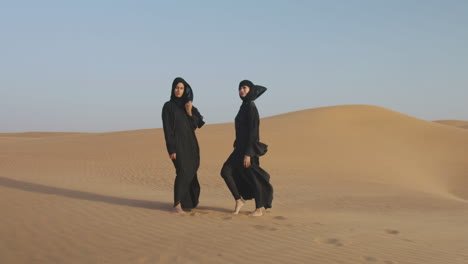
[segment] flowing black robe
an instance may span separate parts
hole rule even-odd
[[[225,163],[221,171],[221,175],[224,179],[235,200],[242,198],[248,200],[255,198],[256,208],[271,208],[273,197],[273,186],[269,183],[270,175],[260,167],[259,157],[265,154],[267,150],[267,146],[259,141],[259,124],[260,124],[258,111],[253,101],[246,101],[241,106],[235,120],[236,139],[234,143],[234,150]],[[248,169],[244,167],[243,162],[246,155],[251,157],[251,165]]]
[[[198,110],[192,106],[192,117],[186,113],[184,105],[179,102],[171,100],[164,104],[162,112],[162,118],[165,137],[168,154],[176,153],[176,159],[172,160],[176,170],[176,175],[174,187],[174,207],[180,202],[183,209],[188,209],[195,208],[198,204],[200,192],[200,187],[197,176],[197,172],[200,162],[200,155],[198,142],[195,133],[195,129],[203,126],[204,122]]]

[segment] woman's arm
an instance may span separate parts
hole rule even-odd
[[[206,123],[203,121],[203,117],[200,113],[196,107],[192,106],[191,107],[191,116],[189,115],[191,120],[191,124],[193,129],[200,128]]]
[[[175,159],[176,157],[176,147],[175,136],[174,117],[171,105],[168,103],[166,103],[163,108],[162,115],[163,126],[166,144],[167,150],[169,154],[171,159]]]

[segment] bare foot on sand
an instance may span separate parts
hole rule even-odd
[[[185,214],[182,208],[180,203],[178,204],[177,205],[173,207],[172,212],[179,214]]]
[[[238,214],[240,210],[244,205],[245,203],[243,199],[242,198],[237,200],[236,199],[235,209],[232,214]]]
[[[262,208],[257,208],[257,209],[250,213],[249,216],[261,216],[263,215]]]

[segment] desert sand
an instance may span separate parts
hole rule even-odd
[[[435,122],[443,124],[457,127],[461,128],[468,129],[468,121],[458,120],[436,120],[438,121],[433,121]]]
[[[255,263],[432,263],[437,264],[468,263],[468,130],[452,125],[422,120],[381,107],[362,105],[346,105],[310,109],[261,119],[261,141],[269,144],[269,151],[261,160],[261,164],[270,174],[275,189],[273,207],[262,217],[250,217],[246,214],[254,208],[254,202],[249,200],[240,215],[230,215],[234,201],[219,174],[222,165],[232,150],[234,123],[207,125],[197,132],[201,149],[200,183],[202,188],[199,208],[182,215],[171,214],[175,170],[167,155],[162,129],[155,129],[102,133],[0,133],[0,263]]]

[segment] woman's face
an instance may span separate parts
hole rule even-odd
[[[174,94],[177,98],[181,98],[183,96],[184,92],[184,90],[185,88],[183,83],[178,83],[175,88],[174,90]]]
[[[249,93],[250,89],[249,87],[244,85],[245,86],[241,86],[239,90],[239,95],[243,98]]]

